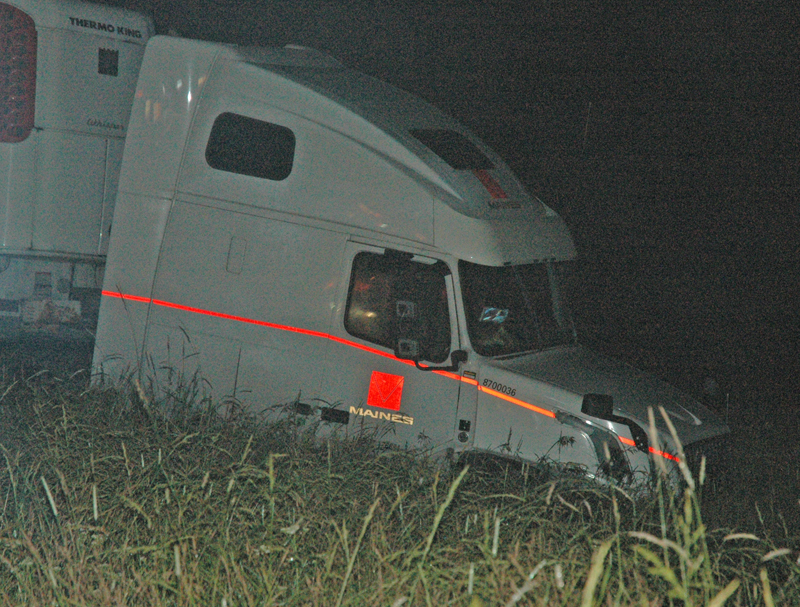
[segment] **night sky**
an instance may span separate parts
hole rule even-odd
[[[708,364],[739,403],[751,403],[754,393],[785,406],[800,404],[798,329],[800,193],[798,103],[800,83],[800,11],[793,1],[727,3],[704,0],[693,3],[521,0],[468,2],[277,0],[273,2],[130,0],[117,3],[153,14],[158,33],[176,32],[185,37],[266,46],[301,44],[329,52],[344,63],[421,96],[468,126],[504,157],[529,189],[564,216],[583,256],[578,308],[586,341],[635,361],[680,384],[679,376]]]

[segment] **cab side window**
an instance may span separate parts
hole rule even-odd
[[[361,252],[354,257],[345,318],[345,328],[351,335],[388,348],[397,349],[398,340],[411,340],[417,344],[419,349],[418,359],[438,363],[445,361],[449,354],[451,337],[445,276],[449,271],[443,261],[432,264],[413,261],[409,255],[388,251],[384,254]]]

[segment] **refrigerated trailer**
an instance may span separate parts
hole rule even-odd
[[[0,2],[0,337],[16,333],[20,329],[64,332],[65,327],[76,335],[93,328],[96,319],[125,134],[145,44],[154,31],[151,19],[131,11],[76,2],[47,0],[13,0]]]
[[[619,362],[598,355],[579,345],[570,312],[570,292],[564,281],[577,253],[566,225],[550,207],[528,193],[500,157],[464,127],[420,99],[346,67],[329,56],[304,48],[249,48],[157,36],[148,42],[133,102],[115,208],[95,344],[94,365],[99,378],[126,379],[170,394],[177,378],[201,377],[210,402],[302,418],[325,432],[374,432],[390,444],[456,455],[469,451],[534,463],[548,458],[588,475],[622,480],[648,476],[656,457],[675,464],[678,449],[658,408],[669,414],[687,453],[724,438],[729,429],[708,409],[672,387]],[[649,428],[648,409],[655,410],[656,430]]]

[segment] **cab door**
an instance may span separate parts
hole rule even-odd
[[[335,408],[343,412],[337,416],[339,423],[347,423],[350,434],[362,430],[375,433],[380,439],[405,447],[441,450],[453,444],[461,380],[451,367],[451,356],[460,346],[451,268],[444,260],[424,255],[350,242],[345,255],[346,277],[333,325],[328,388]]]

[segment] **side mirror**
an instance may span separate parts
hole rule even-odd
[[[468,353],[464,350],[456,350],[451,353],[452,372],[458,372],[460,364],[467,362],[468,358]]]
[[[418,358],[411,359],[414,361],[416,368],[423,371],[437,371],[458,372],[461,364],[468,360],[468,355],[466,351],[462,350],[455,350],[450,353],[451,365],[447,366],[424,366],[420,364]]]
[[[649,454],[649,439],[647,434],[640,426],[630,419],[619,416],[613,415],[613,397],[610,395],[589,393],[584,395],[581,412],[587,415],[625,425],[629,428],[636,447],[641,451]]]

